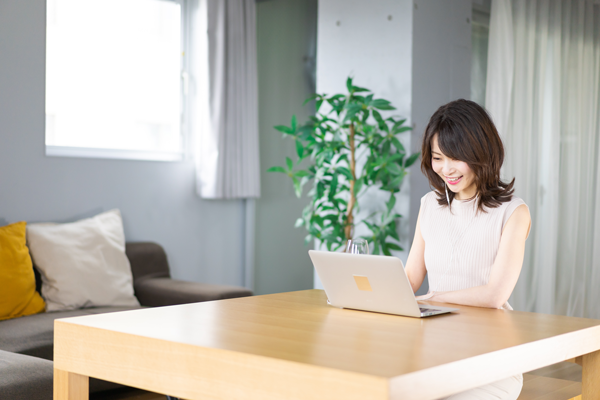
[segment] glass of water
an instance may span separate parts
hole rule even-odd
[[[369,247],[368,242],[364,239],[349,239],[346,244],[344,252],[351,254],[369,254]]]

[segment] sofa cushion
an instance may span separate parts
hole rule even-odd
[[[44,313],[17,318],[0,322],[0,350],[38,357],[48,360],[53,360],[53,353],[54,319],[63,318],[128,310],[140,308],[141,307],[101,307],[78,310]]]
[[[115,209],[90,218],[71,223],[59,224],[30,224],[27,228],[27,240],[34,261],[42,276],[42,294],[46,302],[46,311],[59,311],[93,307],[116,306],[135,306],[140,304],[134,296],[131,268],[125,252],[125,239],[120,211]]]
[[[52,400],[53,396],[53,363],[43,359],[0,350],[0,396],[2,399],[25,400]]]
[[[35,289],[35,279],[31,260],[25,239],[26,225],[24,221],[0,227],[0,280],[2,287],[0,291],[0,320],[15,318],[38,313],[45,311],[45,302]]]

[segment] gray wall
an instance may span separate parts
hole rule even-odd
[[[126,238],[130,241],[150,240],[162,244],[167,251],[173,274],[177,278],[214,283],[237,284],[242,283],[244,215],[242,201],[203,201],[195,193],[193,164],[191,160],[180,162],[155,162],[46,157],[44,153],[45,25],[45,0],[0,0],[0,224],[18,221],[71,221],[114,208],[120,208],[124,219]],[[304,57],[310,49],[316,12],[316,1],[280,1],[258,3],[260,109],[262,169],[280,163],[289,147],[270,127],[283,122],[294,112],[300,111],[303,98],[313,89],[306,75]],[[289,181],[262,173],[264,198],[257,202],[256,285],[258,294],[311,287],[312,270],[303,245],[303,232],[292,227],[303,203],[294,198]]]
[[[438,107],[450,101],[461,98],[470,99],[471,31],[471,20],[472,0],[415,0],[413,13],[412,94],[412,119],[414,126],[411,137],[412,151],[420,151],[422,135],[430,117]],[[412,242],[420,205],[420,198],[430,191],[428,182],[417,166],[410,171],[410,237]],[[428,287],[426,281],[418,293],[426,292]]]
[[[269,167],[284,164],[286,155],[292,157],[296,153],[293,140],[282,138],[281,134],[273,129],[273,125],[290,124],[291,115],[296,114],[299,122],[305,121],[312,111],[310,106],[302,106],[304,100],[314,93],[314,73],[316,34],[317,0],[272,0],[257,3],[258,69],[259,77],[259,116],[262,194],[256,205],[256,224],[255,291],[260,294],[312,288],[313,268],[307,253],[308,247],[304,245],[305,229],[293,227],[308,199],[296,199],[290,179],[286,175],[266,172]]]

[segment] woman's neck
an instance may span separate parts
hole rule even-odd
[[[460,192],[456,193],[454,198],[458,200],[470,200],[476,197],[477,193],[477,188],[473,185],[470,187],[466,188]]]

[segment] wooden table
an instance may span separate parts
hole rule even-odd
[[[55,321],[54,368],[54,400],[88,399],[88,376],[188,399],[253,399],[268,400],[297,399],[385,399],[420,400],[435,399],[583,355],[583,400],[600,399],[600,320],[460,306],[459,313],[420,319],[334,308],[326,305],[325,293],[320,289],[63,319]]]

